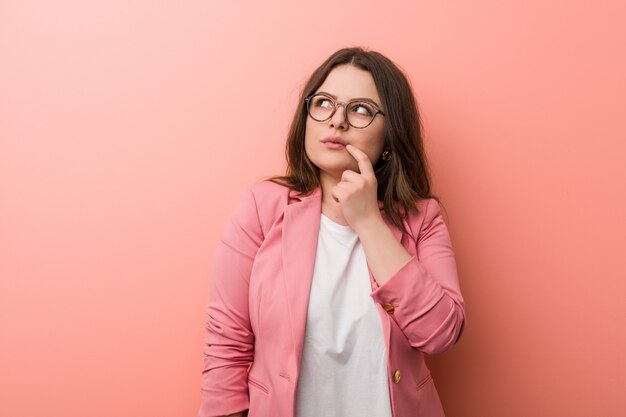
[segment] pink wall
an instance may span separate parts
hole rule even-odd
[[[626,414],[626,214],[626,54],[624,50],[626,8],[621,1],[402,1],[383,9],[382,2],[343,1],[295,2],[120,1],[92,2],[62,0],[54,2],[2,1],[0,10],[0,417],[191,416],[198,406],[204,307],[214,242],[243,187],[265,175],[281,172],[285,131],[302,81],[319,62],[339,47],[360,44],[383,52],[403,66],[410,75],[422,108],[436,188],[446,207],[467,303],[468,325],[460,345],[430,362],[449,417],[614,416]],[[267,104],[267,110],[253,111],[256,104]]]

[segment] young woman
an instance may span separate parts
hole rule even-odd
[[[230,416],[269,417],[382,417],[443,416],[443,410],[423,355],[444,352],[458,340],[464,325],[464,305],[459,286],[453,252],[437,199],[432,196],[421,134],[419,116],[410,85],[401,71],[381,53],[350,47],[333,53],[312,75],[305,86],[288,135],[286,151],[288,166],[287,174],[250,186],[226,227],[214,255],[214,271],[209,302],[200,417]]]

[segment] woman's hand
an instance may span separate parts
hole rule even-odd
[[[357,232],[368,225],[382,220],[377,199],[377,181],[372,164],[367,155],[362,151],[352,145],[348,144],[345,149],[357,160],[360,173],[351,170],[347,170],[343,172],[341,180],[331,191],[332,198],[339,203],[341,207],[343,216],[350,226]]]
[[[394,235],[383,219],[377,202],[377,182],[372,164],[365,153],[353,146],[347,144],[346,149],[357,160],[360,174],[350,170],[343,171],[341,180],[331,191],[331,195],[340,205],[345,219],[358,235],[363,247],[368,264],[376,281],[381,285],[410,260],[411,256]]]

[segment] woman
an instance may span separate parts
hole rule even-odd
[[[288,174],[249,187],[224,231],[214,257],[214,272],[209,302],[200,416],[300,417],[359,416],[386,417],[443,416],[443,411],[423,355],[441,353],[457,342],[464,325],[464,311],[450,239],[437,202],[431,194],[416,105],[406,76],[388,59],[377,52],[348,47],[333,54],[314,72],[305,86],[287,139]]]

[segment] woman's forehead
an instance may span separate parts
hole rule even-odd
[[[342,65],[332,69],[322,84],[315,92],[325,92],[340,100],[351,100],[357,98],[367,98],[379,103],[380,100],[372,75],[367,71],[358,68],[351,65]]]

